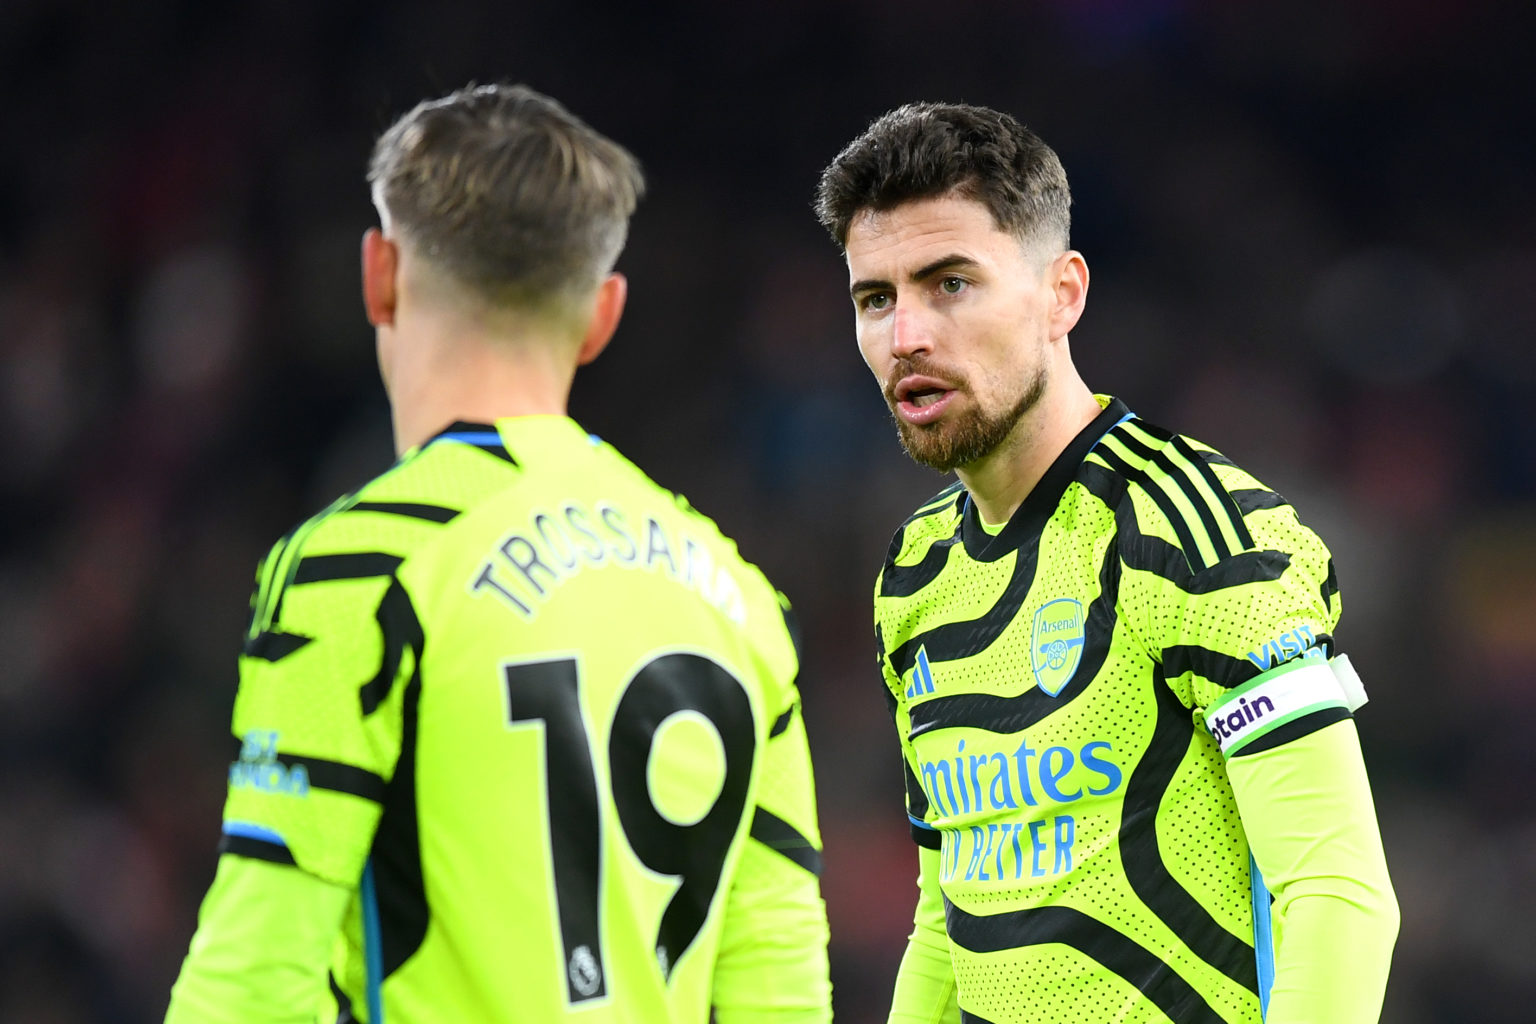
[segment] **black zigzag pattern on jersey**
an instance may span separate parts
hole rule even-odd
[[[351,764],[279,751],[274,755],[277,761],[286,765],[304,767],[310,786],[347,794],[377,803],[382,803],[386,794],[386,782],[381,776]]]
[[[1276,492],[1265,488],[1248,488],[1229,491],[1230,495],[1243,517],[1255,511],[1285,507],[1289,505],[1285,498]]]
[[[421,637],[419,624],[409,629],[408,624],[415,622],[415,612],[408,595],[398,578],[391,577],[389,586],[382,597],[376,615],[384,643],[380,666],[376,674],[359,689],[359,697],[362,713],[365,717],[372,714],[387,698],[399,673],[400,665],[406,647],[411,646],[415,653],[416,665],[418,671],[421,657]]]
[[[793,703],[788,709],[778,716],[769,731],[769,739],[774,738],[784,733],[790,725],[799,706],[798,703]]]
[[[1204,532],[1209,539],[1218,562],[1234,554],[1219,525],[1210,499],[1202,494],[1189,474],[1191,469],[1177,465],[1169,453],[1170,447],[1187,458],[1191,457],[1173,441],[1173,435],[1136,420],[1136,426],[1164,443],[1162,447],[1155,450],[1147,446],[1124,424],[1111,432],[1114,438],[1148,463],[1162,470],[1165,479],[1173,483],[1194,509]],[[1134,481],[1143,487],[1165,513],[1182,521],[1183,517],[1167,498],[1166,492],[1151,479],[1151,474],[1144,468],[1130,471],[1135,474]],[[1203,563],[1196,564],[1195,560],[1202,557],[1197,550],[1186,549],[1186,553],[1197,570],[1206,567]],[[1227,505],[1230,519],[1240,524],[1242,519],[1229,501]],[[1111,450],[1101,447],[1100,454],[1108,460],[1119,458]],[[1218,502],[1225,491],[1217,481],[1215,485]],[[1245,526],[1239,536],[1247,534]],[[1180,524],[1174,523],[1177,532]]]
[[[882,597],[908,597],[920,591],[934,581],[946,567],[952,547],[960,540],[959,523],[951,536],[934,541],[922,559],[917,564],[901,566],[894,563],[894,553],[889,558],[880,579],[880,592]],[[896,540],[902,539],[899,533]]]
[[[1218,504],[1218,508],[1210,510],[1224,512],[1234,530],[1241,551],[1253,548],[1254,541],[1234,498],[1216,475],[1211,465],[1202,452],[1198,452],[1183,436],[1172,434],[1145,423],[1140,423],[1141,428],[1156,436],[1166,436],[1173,447],[1194,469],[1203,478]],[[1209,506],[1203,503],[1198,506],[1203,516]],[[1220,536],[1218,531],[1213,537]]]
[[[1170,1020],[1185,1024],[1226,1024],[1223,1018],[1196,989],[1164,960],[1110,926],[1074,908],[1063,906],[1045,906],[984,916],[970,914],[945,899],[948,938],[973,953],[991,953],[1027,946],[1055,943],[1072,947],[1135,987]]]
[[[755,809],[749,833],[752,838],[785,857],[812,874],[819,877],[822,872],[822,852],[817,848],[801,833],[787,822],[759,806]]]
[[[1290,554],[1269,550],[1244,551],[1197,573],[1192,570],[1184,552],[1161,538],[1142,533],[1133,504],[1121,500],[1126,484],[1118,472],[1089,462],[1082,465],[1078,481],[1116,511],[1118,549],[1125,566],[1130,569],[1150,572],[1170,582],[1188,594],[1199,595],[1253,582],[1278,580],[1290,565]]]
[[[1157,506],[1172,527],[1178,539],[1181,554],[1192,572],[1197,572],[1204,567],[1197,543],[1188,523],[1174,505],[1171,498],[1159,487],[1150,481],[1148,474],[1143,470],[1137,470],[1106,446],[1096,452],[1118,475],[1141,488]]]
[[[961,726],[996,733],[1017,733],[1057,711],[1080,695],[1098,675],[1107,657],[1117,620],[1116,608],[1120,575],[1115,546],[1108,546],[1099,572],[1099,595],[1087,607],[1084,626],[1084,650],[1071,682],[1054,697],[1034,686],[1009,698],[991,694],[966,693],[934,698],[909,706],[912,739],[931,730]],[[992,643],[1002,631],[968,637],[976,646],[949,648],[949,638],[932,639],[946,627],[939,627],[913,640],[925,640],[929,658],[933,662],[970,657]],[[1038,546],[1019,552],[1019,563],[1030,563],[1017,596],[1012,593],[1021,571],[1016,567],[1014,579],[984,619],[988,622],[1005,602],[1011,603],[1002,626],[1015,617],[1032,582],[1038,555]]]
[[[295,652],[312,641],[312,637],[304,635],[272,630],[264,630],[246,639],[241,649],[244,655],[275,663]]]
[[[1320,588],[1321,595],[1326,605],[1332,610],[1333,599],[1339,592],[1339,585],[1333,560],[1330,556],[1328,563],[1328,569],[1326,577]]]
[[[958,510],[965,497],[963,482],[957,480],[944,488],[922,503],[915,512],[904,520],[897,532],[895,542],[899,545],[902,533],[905,528],[918,520],[936,513],[947,504],[955,504]]]
[[[351,999],[340,986],[334,972],[330,971],[326,974],[330,990],[338,1005],[338,1014],[335,1024],[358,1024],[353,1014]]]
[[[1168,871],[1157,839],[1156,824],[1158,809],[1190,744],[1194,727],[1190,714],[1171,690],[1161,669],[1155,667],[1151,681],[1156,709],[1153,735],[1147,750],[1127,780],[1119,838],[1119,851],[1125,876],[1138,897],[1192,953],[1235,982],[1258,994],[1258,981],[1254,946],[1234,936]]]
[[[220,854],[230,854],[285,865],[294,866],[296,862],[290,850],[285,845],[247,836],[238,836],[223,834],[217,847]]]
[[[410,646],[415,652],[414,667],[405,689],[402,711],[402,733],[400,751],[394,772],[386,788],[380,820],[370,854],[379,913],[382,954],[382,976],[388,977],[419,949],[425,937],[430,918],[421,865],[415,778],[421,681],[420,668],[424,640],[422,628],[411,602],[396,580],[379,608],[379,620],[386,639],[386,648]]]
[[[403,561],[402,557],[382,552],[351,552],[343,553],[302,556],[297,564],[291,585],[301,585],[319,582],[359,579],[391,575]]]
[[[1095,453],[1129,482],[1137,486],[1153,501],[1175,532],[1185,560],[1194,574],[1210,568],[1201,551],[1190,523],[1175,505],[1171,496],[1153,480],[1149,471],[1132,466],[1107,446],[1101,446]],[[1160,466],[1196,509],[1202,526],[1214,547],[1217,565],[1232,554],[1219,529],[1207,502],[1200,496],[1187,476],[1173,467],[1165,452],[1159,450],[1156,454],[1120,429],[1111,432],[1118,441]]]
[[[1248,658],[1238,658],[1195,645],[1173,645],[1162,649],[1160,658],[1164,677],[1175,679],[1190,671],[1212,682],[1229,689],[1248,681],[1258,675],[1261,670]]]
[[[406,517],[445,525],[461,514],[461,510],[425,503],[393,501],[360,501],[343,510],[347,512],[372,512]]]
[[[952,660],[978,653],[995,641],[1017,614],[1032,584],[1037,566],[1037,550],[1032,546],[1017,551],[1013,571],[999,598],[988,611],[976,619],[944,623],[909,638],[887,654],[892,668],[898,678],[902,678],[914,667],[917,649],[926,645],[930,661]]]

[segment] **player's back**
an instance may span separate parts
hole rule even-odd
[[[338,613],[352,616],[350,635],[368,638],[318,669],[362,718],[331,733],[322,723],[348,713],[344,700],[281,741],[308,769],[319,797],[284,836],[301,866],[342,881],[361,855],[367,861],[332,974],[339,999],[359,1018],[392,1022],[538,1020],[700,1022],[708,1020],[713,969],[730,879],[758,810],[761,749],[794,704],[797,658],[777,593],[710,522],[564,417],[519,417],[488,426],[456,425],[294,536],[266,569],[282,608],[258,607],[253,633],[322,634]],[[807,761],[802,785],[776,815],[817,843]],[[265,729],[259,669],[243,677],[236,732]],[[378,829],[366,851],[324,837],[359,833],[375,815]],[[352,788],[320,788],[315,768],[324,762]]]

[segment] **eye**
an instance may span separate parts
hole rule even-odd
[[[945,294],[952,295],[958,294],[964,290],[968,282],[959,277],[951,275],[942,278],[939,282],[939,287]]]
[[[872,292],[860,297],[857,301],[857,305],[862,311],[877,312],[885,309],[889,306],[890,297],[888,293],[880,292]]]

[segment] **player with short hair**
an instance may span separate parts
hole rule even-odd
[[[1329,550],[1284,498],[1208,446],[1141,420],[1121,400],[1089,391],[1072,362],[1067,339],[1083,311],[1089,280],[1084,256],[1069,248],[1069,183],[1056,154],[1012,117],[983,107],[914,103],[880,117],[823,171],[816,211],[847,257],[860,351],[883,389],[905,449],[918,462],[959,476],[897,530],[875,588],[877,650],[904,756],[908,810],[921,861],[915,926],[899,972],[890,1020],[902,1022],[1269,1024],[1357,1024],[1378,1019],[1398,918],[1353,719],[1364,692],[1332,640],[1341,605]]]
[[[612,271],[643,183],[635,159],[549,98],[522,86],[471,87],[415,107],[379,138],[368,174],[383,225],[363,237],[363,288],[400,455],[393,467],[283,537],[260,567],[233,718],[241,754],[230,770],[219,866],[168,1010],[172,1024],[335,1020],[395,1024],[570,1020],[680,1023],[829,1020],[830,993],[813,780],[796,685],[799,661],[785,601],[713,523],[565,415],[573,374],[607,345],[624,307],[626,279]]]

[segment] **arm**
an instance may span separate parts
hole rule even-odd
[[[324,974],[315,967],[326,962],[335,941],[350,894],[348,890],[284,865],[227,853],[221,858],[216,877],[201,907],[197,932],[172,993],[166,1024],[239,1024],[257,1020],[285,1024],[311,1024],[327,994]]]
[[[946,930],[943,898],[938,882],[940,853],[936,849],[919,848],[919,896],[914,918],[914,928],[898,971],[889,1024],[960,1024],[957,993]]]
[[[1227,767],[1255,860],[1275,900],[1275,971],[1266,1024],[1300,1024],[1324,1020],[1338,1024],[1366,1024],[1379,1018],[1399,916],[1384,857],[1369,786],[1353,721],[1345,720],[1268,750],[1233,756]]]
[[[1230,463],[1213,458],[1201,469],[1197,452],[1179,489],[1203,476],[1224,485],[1206,515],[1230,532],[1231,554],[1213,563],[1192,549],[1164,558],[1151,594],[1136,617],[1179,700],[1200,713],[1222,755],[1252,856],[1274,900],[1272,937],[1256,935],[1261,968],[1273,965],[1273,981],[1265,990],[1268,1024],[1365,1024],[1378,1018],[1398,919],[1351,710],[1360,702],[1337,660],[1330,661],[1342,604],[1330,552],[1285,500]],[[1261,889],[1255,902],[1263,909],[1268,898]]]
[[[803,722],[796,711],[782,732],[767,739],[760,776],[764,781],[747,840],[731,884],[713,982],[713,998],[718,1024],[823,1024],[831,1020],[831,990],[827,957],[828,927],[818,882],[821,862],[810,758]]]
[[[310,580],[284,588],[281,571],[263,572],[240,668],[232,731],[243,740],[239,760],[230,767],[220,867],[200,913],[198,928],[175,988],[167,1020],[174,1022],[238,1021],[242,1024],[312,1022],[327,999],[326,971],[373,840],[384,790],[398,756],[403,686],[395,685],[370,708],[360,704],[360,689],[379,673],[380,655],[406,646],[378,613],[385,595],[397,592],[398,584],[389,576]],[[395,604],[410,605],[400,590]]]
[[[908,815],[919,853],[918,899],[914,914],[914,928],[899,967],[889,1018],[890,1024],[959,1024],[958,994],[947,935],[944,900],[940,884],[940,833],[925,821],[930,808],[913,767],[915,758],[906,738],[911,728],[900,684],[883,653],[880,662],[887,686],[886,697],[901,741]]]

